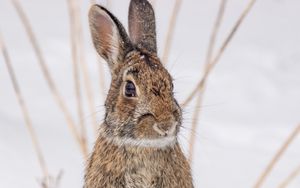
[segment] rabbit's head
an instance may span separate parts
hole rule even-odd
[[[159,147],[175,142],[178,131],[181,124],[181,111],[180,107],[174,98],[172,78],[157,56],[155,18],[153,8],[147,0],[132,0],[130,4],[129,13],[129,37],[117,18],[105,8],[98,5],[92,6],[89,13],[89,19],[93,42],[98,53],[108,63],[112,78],[110,89],[105,104],[106,110],[104,128],[106,135],[113,138],[117,138],[123,143],[129,140],[131,144],[144,145],[154,145]],[[155,142],[160,139],[162,142]]]

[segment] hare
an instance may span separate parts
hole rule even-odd
[[[131,0],[129,11],[129,37],[117,18],[104,7],[97,5],[92,6],[89,13],[89,22],[94,45],[100,56],[106,60],[110,69],[112,79],[110,89],[105,104],[105,119],[99,130],[99,135],[87,165],[85,177],[84,188],[192,188],[193,185],[190,166],[181,149],[177,140],[177,136],[182,120],[182,113],[180,107],[174,98],[172,78],[157,56],[156,33],[156,27],[154,11],[150,3],[146,0]]]

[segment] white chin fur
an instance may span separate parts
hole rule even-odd
[[[177,136],[166,136],[168,137],[164,137],[155,139],[139,139],[120,137],[106,137],[104,138],[115,145],[120,146],[143,147],[141,148],[156,148],[163,149],[167,147],[171,147],[175,145],[177,140],[176,137]]]

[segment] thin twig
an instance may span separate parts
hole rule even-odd
[[[101,58],[100,58],[99,54],[96,54],[97,58],[97,62],[99,75],[99,82],[100,94],[102,95],[102,99],[106,98],[105,97],[105,83],[104,68],[104,64],[103,66],[104,60]],[[112,8],[110,7],[111,5],[111,0],[106,0],[106,8],[108,9]],[[96,2],[95,0],[91,0],[91,5],[95,4]]]
[[[82,71],[84,84],[85,91],[87,96],[88,108],[90,112],[92,115],[95,111],[96,113],[94,94],[93,96],[93,91],[87,65],[85,55],[83,36],[83,35],[80,12],[80,7],[78,1],[79,0],[72,0],[74,1],[73,5],[75,10],[74,15],[76,22],[76,27],[77,25],[76,32],[77,44],[80,63],[80,67]],[[98,127],[96,116],[92,116],[92,122],[95,134],[97,133]]]
[[[208,46],[208,48],[205,61],[205,68],[206,70],[212,60],[215,44],[223,18],[227,2],[227,0],[221,0],[219,7],[218,14],[215,21],[210,38]],[[192,123],[191,134],[189,144],[189,159],[190,163],[192,162],[194,151],[195,142],[196,138],[194,132],[195,132],[197,128],[200,110],[200,107],[202,103],[203,99],[203,94],[205,90],[205,82],[202,82],[201,88],[200,88],[202,92],[197,96],[197,99],[193,116]]]
[[[207,67],[202,78],[194,89],[184,102],[182,104],[183,107],[187,106],[198,92],[200,92],[201,87],[202,88],[206,81],[208,76],[215,66],[219,61],[222,56],[228,45],[231,41],[235,35],[240,26],[253,7],[256,1],[257,0],[250,0],[250,1],[233,27],[223,43],[216,56],[215,57]]]
[[[190,163],[191,164],[192,164],[194,153],[195,144],[196,140],[196,136],[195,131],[196,131],[199,117],[198,115],[200,112],[200,105],[198,104],[201,104],[203,99],[202,95],[201,95],[196,98],[196,103],[195,108],[193,114],[192,124],[190,136],[189,141],[189,150],[188,159]]]
[[[173,39],[174,34],[177,21],[177,18],[182,4],[182,0],[176,0],[172,13],[171,19],[169,23],[167,34],[166,38],[165,45],[162,58],[162,62],[166,65],[168,62],[171,46]]]
[[[59,184],[60,185],[63,174],[63,171],[59,171],[58,175],[54,177],[53,176],[47,177],[49,178],[38,179],[38,182],[41,187],[42,188],[59,188]]]
[[[104,64],[104,60],[101,58],[100,58],[99,54],[96,54],[97,58],[97,62],[99,75],[99,85],[100,93],[102,97],[103,101],[105,98],[105,81]],[[111,0],[106,0],[106,8],[109,9],[111,8]],[[99,126],[95,126],[94,129],[94,131],[97,137],[98,127]],[[96,2],[92,0],[91,3],[91,4],[95,4]]]
[[[87,156],[88,152],[87,150],[87,146],[82,143],[80,136],[77,131],[76,126],[73,120],[70,112],[69,112],[63,99],[59,93],[55,84],[54,83],[47,66],[43,55],[38,43],[28,19],[27,16],[23,10],[18,0],[11,0],[19,16],[19,17],[24,25],[26,31],[32,45],[35,53],[38,60],[39,65],[42,70],[44,76],[46,80],[52,94],[56,102],[62,111],[67,122],[67,124],[72,134],[80,148],[83,155]]]
[[[44,178],[48,178],[49,177],[49,173],[45,159],[40,146],[40,142],[39,141],[35,130],[33,126],[32,122],[27,106],[20,89],[19,84],[17,80],[15,72],[12,66],[11,60],[8,53],[7,49],[1,36],[0,34],[0,48],[1,50],[7,67],[11,82],[12,82],[15,94],[16,94],[17,100],[22,111],[22,112],[26,127],[30,135],[31,140],[38,159],[39,165],[43,174]]]
[[[219,32],[220,27],[222,23],[224,15],[227,2],[227,0],[221,0],[219,8],[217,17],[214,24],[211,36],[210,37],[208,48],[206,56],[206,65],[208,65],[212,60],[213,54],[215,47],[216,40]]]
[[[273,157],[272,159],[264,170],[263,172],[257,181],[254,187],[254,188],[258,188],[262,187],[263,184],[265,180],[279,160],[286,151],[294,139],[296,138],[300,131],[300,123],[291,133],[280,148],[279,149]]]
[[[81,137],[83,143],[86,144],[87,140],[85,123],[84,122],[83,107],[81,91],[80,80],[80,76],[78,68],[79,60],[78,55],[77,40],[76,35],[77,27],[77,22],[75,18],[76,10],[76,8],[74,4],[76,2],[73,0],[67,0],[69,12],[70,26],[70,37],[72,54],[73,74],[75,88],[75,92],[77,105],[77,113],[79,117],[79,121]]]
[[[300,165],[295,169],[293,170],[291,174],[289,174],[289,176],[282,182],[278,188],[284,188],[288,187],[289,184],[299,175],[300,175]]]

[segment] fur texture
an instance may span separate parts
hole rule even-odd
[[[97,51],[107,62],[111,70],[112,80],[109,92],[105,103],[106,113],[104,122],[101,126],[94,150],[88,162],[85,178],[85,188],[189,188],[193,187],[190,167],[179,146],[177,136],[182,120],[182,115],[180,107],[174,98],[173,91],[172,77],[163,66],[156,54],[155,13],[147,0],[132,0],[130,5],[129,16],[130,39],[121,24],[111,13],[101,6],[96,5],[92,6],[89,15],[91,31],[94,44]],[[134,84],[136,92],[134,97],[125,96],[125,86],[129,81]]]
[[[186,160],[178,144],[168,148],[163,149],[119,146],[117,146],[106,140],[105,138],[99,137],[96,144],[94,153],[92,155],[89,162],[88,171],[86,178],[86,188],[155,188],[193,188],[192,184],[189,165]]]

